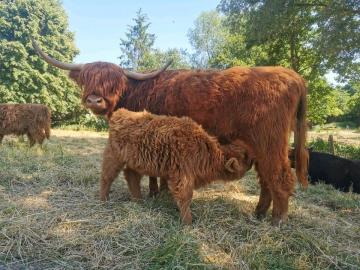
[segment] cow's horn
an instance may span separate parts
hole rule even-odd
[[[43,52],[33,38],[31,36],[31,40],[34,48],[39,55],[48,63],[52,65],[61,69],[68,70],[81,70],[84,65],[82,64],[74,64],[64,63],[52,58],[49,56],[44,52]]]
[[[137,80],[144,80],[153,78],[157,76],[167,69],[170,66],[172,62],[172,60],[170,60],[165,66],[158,70],[150,73],[145,74],[133,72],[132,71],[124,70],[125,75],[130,78]]]

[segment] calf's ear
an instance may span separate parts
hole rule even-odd
[[[230,172],[233,173],[241,171],[242,168],[239,163],[237,159],[233,157],[231,158],[230,159],[226,161],[225,165],[225,169]]]

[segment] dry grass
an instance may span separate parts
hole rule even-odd
[[[313,139],[320,138],[326,141],[328,140],[329,135],[333,135],[335,141],[339,143],[345,143],[350,144],[356,146],[360,146],[360,132],[359,130],[351,129],[331,129],[327,130],[313,131],[308,132],[308,136],[310,140]]]
[[[42,147],[28,148],[27,144],[12,138],[6,140],[0,148],[0,268],[21,269],[360,269],[360,195],[342,193],[324,185],[312,186],[305,192],[298,190],[291,202],[289,223],[279,228],[270,226],[269,219],[260,222],[252,216],[258,197],[259,191],[255,175],[252,171],[242,180],[226,185],[216,184],[196,192],[192,207],[195,220],[192,227],[181,227],[175,205],[165,193],[154,199],[147,198],[141,203],[130,202],[125,182],[120,178],[112,188],[111,201],[103,204],[98,199],[98,184],[102,149],[106,141],[106,133],[54,130],[51,140]],[[143,192],[147,193],[147,182],[145,178]]]

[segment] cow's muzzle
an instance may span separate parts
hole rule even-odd
[[[85,106],[91,110],[96,114],[102,114],[106,113],[107,109],[107,103],[104,98],[94,95],[90,95],[86,98],[85,102]]]

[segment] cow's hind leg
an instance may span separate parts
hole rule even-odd
[[[42,144],[45,138],[45,134],[43,130],[41,128],[41,130],[37,132],[36,137],[36,141],[39,145],[43,145]]]
[[[1,145],[4,135],[0,134],[0,143]]]
[[[289,164],[285,161],[280,171],[277,175],[277,177],[272,179],[273,180],[271,190],[273,202],[272,217],[272,225],[278,225],[282,222],[287,222],[289,199],[292,194],[293,194],[295,185],[295,180],[294,176],[291,171]]]
[[[289,198],[293,192],[295,184],[295,179],[291,171],[287,158],[280,161],[270,160],[262,160],[258,162],[256,167],[260,180],[261,191],[259,201],[255,211],[255,215],[260,218],[264,217],[272,202],[273,203],[272,218],[272,223],[276,225],[287,220],[288,206]]]
[[[272,200],[271,190],[269,188],[267,183],[265,182],[263,177],[259,177],[260,181],[260,188],[261,188],[260,192],[259,201],[256,208],[255,213],[255,214],[257,218],[262,219],[265,217],[267,212],[270,207]]]
[[[30,147],[34,146],[35,142],[36,144],[35,134],[33,134],[30,130],[27,134],[27,136],[29,141]]]
[[[126,168],[124,171],[124,175],[127,182],[130,193],[133,200],[138,200],[142,198],[141,191],[140,183],[142,175],[139,174],[135,171],[129,168]]]
[[[115,157],[110,145],[107,145],[104,152],[103,156],[102,167],[102,172],[100,186],[100,198],[103,202],[109,199],[109,196],[110,188],[113,182],[116,178],[123,167],[124,163],[121,162]]]
[[[149,177],[149,196],[151,197],[155,197],[159,192],[158,184],[157,181],[157,177]]]
[[[180,211],[181,221],[182,219],[183,224],[188,225],[192,224],[192,216],[190,206],[193,194],[193,184],[194,180],[189,177],[183,176],[179,178],[173,177],[171,177],[167,180],[169,189],[172,195],[175,200]]]

